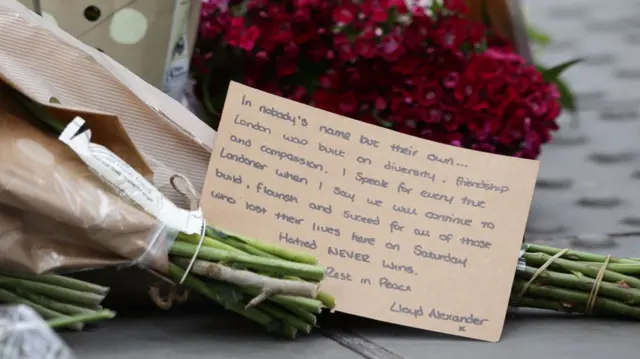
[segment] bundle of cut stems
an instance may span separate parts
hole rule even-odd
[[[631,258],[622,258],[533,244],[525,244],[523,255],[526,265],[517,271],[511,298],[511,305],[515,307],[526,307],[551,310],[570,313],[579,313],[635,319],[640,319],[640,260]]]
[[[324,268],[318,265],[315,257],[226,232],[218,228],[208,227],[202,243],[200,245],[201,236],[181,233],[170,249],[171,261],[169,269],[170,279],[255,322],[272,332],[277,333],[289,338],[295,338],[298,332],[309,333],[317,323],[316,315],[322,312],[323,308],[334,309],[336,300],[328,294],[319,290],[319,282],[324,278]],[[59,137],[65,126],[40,106],[16,91],[16,97],[33,116],[35,124]]]
[[[0,302],[11,304],[22,304],[30,306],[45,319],[52,328],[68,328],[76,330],[82,330],[85,324],[113,318],[116,314],[109,310],[102,308],[101,303],[109,291],[109,288],[67,277],[54,274],[46,274],[40,275],[9,273],[1,272],[0,277]]]
[[[298,332],[310,333],[313,327],[317,326],[317,316],[324,308],[333,309],[336,305],[333,297],[319,289],[319,284],[324,276],[324,268],[318,265],[315,257],[262,242],[209,226],[199,251],[197,251],[200,236],[180,234],[170,250],[171,257],[170,276],[173,281],[180,282],[195,253],[196,259],[182,284],[186,287],[255,322],[272,332],[294,339]]]

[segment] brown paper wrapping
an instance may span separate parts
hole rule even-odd
[[[179,103],[146,82],[105,54],[85,44],[32,12],[15,0],[0,0],[0,30],[3,35],[0,39],[0,74],[7,79],[28,96],[42,103],[47,103],[51,97],[56,97],[64,107],[78,108],[100,113],[112,114],[118,117],[131,138],[153,170],[154,174],[153,183],[174,203],[186,207],[186,201],[170,187],[169,177],[178,172],[189,178],[197,191],[201,191],[214,138],[215,132]]]
[[[158,270],[166,270],[167,258],[165,233],[156,219],[114,194],[77,156],[52,134],[47,133],[32,124],[33,117],[17,100],[9,87],[3,84],[0,88],[0,269],[34,273],[42,273],[54,270],[72,270],[92,268],[142,261],[146,265]],[[97,133],[103,132],[100,143],[139,166],[138,171],[149,170],[133,147],[123,131],[118,137],[118,121],[108,116],[82,114],[91,119],[90,128]],[[56,108],[51,111],[61,120],[74,117],[77,112]]]
[[[170,185],[169,178],[176,173],[186,175],[197,190],[201,192],[215,135],[214,131],[183,106],[103,53],[75,38],[31,11],[16,0],[0,0],[0,71],[0,75],[31,98],[42,103],[47,103],[51,97],[56,97],[63,106],[116,116],[153,171],[153,183],[171,200],[178,205],[186,208],[188,204]],[[122,304],[150,304],[147,295],[147,288],[154,278],[137,269],[80,272],[78,276],[84,279],[107,285],[113,285],[109,301]],[[0,220],[0,233],[7,233],[20,224],[6,214]],[[105,264],[114,264],[120,261],[115,253],[107,257]],[[66,249],[65,255],[72,257],[80,265],[82,258]],[[0,243],[10,241],[12,237],[6,236]]]

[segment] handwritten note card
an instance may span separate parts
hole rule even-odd
[[[312,253],[327,270],[323,288],[336,296],[339,311],[403,325],[490,341],[498,341],[501,335],[520,248],[538,169],[538,162],[488,154],[431,142],[346,118],[231,82],[210,164],[201,204],[208,221],[230,231]]]

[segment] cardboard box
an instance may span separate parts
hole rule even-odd
[[[193,50],[201,8],[201,0],[23,0],[19,0],[22,4],[88,45],[99,49],[143,79],[176,99],[181,99],[188,79],[190,58]]]

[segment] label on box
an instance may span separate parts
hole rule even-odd
[[[187,0],[176,0],[176,8],[174,12],[173,25],[170,37],[170,42],[166,61],[163,88],[163,92],[175,99],[180,101],[183,97],[183,93],[189,77],[190,54],[188,38],[188,20],[191,1]]]
[[[78,155],[91,171],[123,198],[130,201],[158,219],[171,229],[188,234],[200,234],[204,224],[202,211],[189,211],[178,207],[169,200],[152,184],[133,168],[107,148],[91,142],[91,130],[78,133],[86,121],[77,116],[63,131],[59,139],[68,146]]]
[[[338,311],[403,325],[490,341],[498,341],[502,332],[539,165],[536,161],[485,153],[428,141],[343,117],[231,82],[226,100],[200,203],[207,221],[222,229],[314,255],[327,270],[321,287],[336,297]]]

